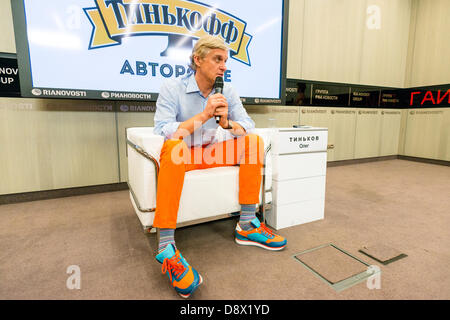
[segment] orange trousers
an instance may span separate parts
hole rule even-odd
[[[157,184],[156,210],[153,226],[160,228],[171,228],[175,230],[180,199],[184,181],[185,173],[192,170],[204,169],[216,167],[239,165],[239,204],[259,204],[259,196],[262,178],[262,171],[264,156],[264,144],[262,138],[254,134],[249,134],[237,138],[202,147],[193,147],[189,148],[183,140],[170,139],[165,141],[161,151],[160,162],[160,167]]]

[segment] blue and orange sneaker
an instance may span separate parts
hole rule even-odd
[[[251,221],[252,226],[254,226],[254,229],[248,231],[242,230],[238,222],[235,231],[235,242],[241,245],[256,246],[269,250],[277,251],[286,247],[287,241],[284,237],[274,234],[264,223],[260,223],[259,219],[256,218]]]
[[[175,250],[174,244],[169,244],[165,249],[156,256],[158,262],[162,263],[162,272],[167,274],[172,285],[180,296],[183,298],[188,298],[197,288],[203,281],[202,277],[195,269],[190,266],[178,250]]]

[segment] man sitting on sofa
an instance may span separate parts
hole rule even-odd
[[[235,242],[241,245],[251,245],[270,250],[282,250],[286,245],[286,239],[272,232],[254,215],[259,201],[264,153],[263,139],[256,135],[247,133],[256,126],[244,108],[236,91],[226,82],[223,88],[223,93],[215,93],[214,84],[217,77],[223,77],[226,69],[226,62],[228,58],[228,49],[221,39],[211,36],[206,36],[199,39],[193,49],[191,57],[191,72],[185,77],[168,80],[162,85],[156,105],[155,122],[155,133],[166,137],[161,151],[160,168],[157,185],[156,211],[153,226],[159,228],[159,246],[156,258],[162,265],[162,271],[167,274],[176,291],[186,299],[203,281],[198,272],[188,264],[175,245],[174,234],[176,226],[178,209],[186,171],[239,164],[239,202],[241,206],[240,218],[235,231]],[[229,131],[234,139],[218,142],[215,137],[218,126]],[[214,119],[219,116],[219,123]]]

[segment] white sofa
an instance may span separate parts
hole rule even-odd
[[[228,217],[239,213],[240,207],[238,200],[238,184],[239,166],[232,166],[190,171],[186,173],[178,213],[177,227],[185,226]],[[131,202],[140,221],[145,231],[152,232],[152,228],[156,204],[157,177],[159,169],[160,152],[165,138],[153,133],[153,127],[133,127],[126,130],[128,165],[128,181]],[[272,171],[271,140],[273,129],[267,128],[259,128],[251,131],[263,138],[265,149],[265,164],[261,190],[266,192],[260,192],[260,203],[259,208],[265,220],[265,211],[270,209],[272,200]],[[223,137],[229,132],[222,130]]]

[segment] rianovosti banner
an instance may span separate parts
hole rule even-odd
[[[165,79],[185,76],[189,71],[189,57],[196,40],[203,35],[210,34],[223,39],[229,49],[228,69],[223,80],[231,82],[245,102],[256,103],[281,103],[284,75],[283,34],[284,0],[205,0],[199,1],[177,0],[23,0],[12,2],[17,44],[25,53],[18,53],[20,73],[26,79],[22,88],[22,96],[135,100],[156,100],[160,86]]]

